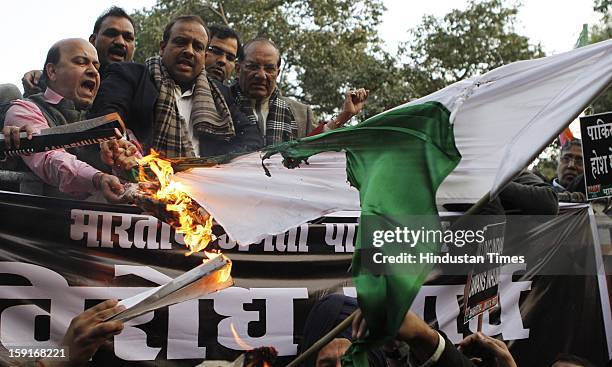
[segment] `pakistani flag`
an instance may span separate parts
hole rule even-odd
[[[383,230],[405,225],[404,219],[413,215],[436,215],[436,205],[447,203],[474,203],[489,192],[494,195],[522,169],[600,93],[612,82],[612,39],[550,57],[513,63],[479,76],[456,83],[438,92],[388,111],[357,125],[274,147],[266,151],[241,156],[224,165],[199,168],[177,174],[176,179],[184,184],[191,196],[210,212],[231,238],[241,244],[257,243],[268,235],[279,234],[302,223],[339,210],[361,210],[363,222],[353,265],[354,278],[361,307],[366,315],[371,333],[369,339],[392,337],[429,270],[424,264],[405,272],[401,269],[369,269],[363,259],[371,249],[371,231],[376,228]],[[415,246],[416,251],[436,250],[425,246]],[[290,165],[299,167],[286,170],[283,160]],[[267,170],[262,169],[263,154],[270,157],[263,162]],[[355,358],[355,365],[362,365],[363,359]],[[362,345],[356,345],[352,351],[359,352]],[[436,226],[429,222],[423,226]]]
[[[426,102],[392,110],[370,119],[358,125],[279,145],[268,149],[264,159],[279,152],[285,158],[285,164],[294,167],[316,154],[331,150],[343,150],[346,155],[346,175],[349,183],[359,191],[361,215],[352,267],[354,283],[356,287],[360,306],[368,323],[369,333],[364,341],[354,342],[344,365],[368,366],[365,350],[373,344],[392,339],[431,268],[431,264],[419,261],[415,264],[388,264],[376,265],[374,255],[395,257],[410,254],[418,257],[419,253],[426,252],[435,254],[439,251],[436,243],[396,243],[373,247],[374,233],[396,233],[396,229],[429,230],[439,229],[435,197],[436,190],[445,177],[455,168],[461,157],[455,146],[452,126],[449,121],[450,111],[438,102]]]
[[[458,82],[430,95],[398,107],[373,118],[379,121],[409,107],[435,101],[449,111],[455,145],[461,157],[456,167],[441,184],[436,193],[436,203],[475,203],[488,192],[495,194],[542,151],[596,96],[607,88],[612,81],[612,39],[549,57],[512,63],[494,70],[481,76]],[[267,236],[283,233],[296,226],[330,213],[345,210],[360,210],[359,192],[347,182],[347,155],[343,152],[330,151],[315,155],[297,169],[287,169],[282,163],[283,157],[277,153],[264,162],[270,176],[262,169],[262,153],[257,152],[237,157],[227,164],[193,169],[176,175],[176,180],[184,183],[191,196],[210,212],[232,239],[242,244],[257,243]],[[384,142],[376,141],[374,145],[381,152],[386,146]],[[349,145],[340,143],[328,149],[343,149]],[[338,139],[340,131],[354,131],[346,127],[331,135]]]

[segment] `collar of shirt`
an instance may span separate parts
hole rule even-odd
[[[183,92],[179,86],[176,87],[174,91],[175,98],[179,114],[183,117],[188,127],[189,135],[196,156],[199,156],[199,139],[194,136],[193,130],[193,126],[190,118],[193,105],[193,96],[195,85],[195,83],[191,88]]]
[[[269,97],[259,100],[251,99],[251,105],[253,113],[256,117],[261,134],[264,138],[266,135],[266,124],[267,118],[269,111]]]
[[[53,90],[49,87],[47,87],[43,96],[44,100],[49,103],[52,104],[58,104],[64,97],[59,94]]]
[[[174,91],[175,98],[179,112],[179,113],[185,120],[188,124],[190,122],[190,118],[194,91],[195,85],[189,89],[184,92],[183,93],[178,85]]]
[[[195,87],[195,83],[194,83],[191,88],[183,92],[182,91],[181,87],[177,85],[175,87],[175,95],[182,98],[183,97],[190,97],[193,95]]]

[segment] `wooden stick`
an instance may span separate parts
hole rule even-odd
[[[296,367],[303,363],[307,359],[312,355],[316,353],[323,347],[326,345],[351,324],[357,313],[357,310],[356,310],[344,320],[334,328],[322,337],[310,347],[285,367]]]

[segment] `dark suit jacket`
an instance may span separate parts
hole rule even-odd
[[[444,333],[438,330],[440,334],[445,340],[445,347],[438,361],[431,366],[435,367],[478,367],[470,359],[457,349],[453,343],[448,339]]]
[[[91,110],[90,117],[95,117],[114,112],[119,114],[129,129],[133,132],[145,149],[146,154],[151,146],[153,139],[153,129],[155,105],[159,93],[154,84],[148,71],[144,65],[130,62],[121,62],[109,65]],[[212,135],[205,135],[200,137],[200,157],[253,151],[263,147],[263,140],[260,136],[256,124],[252,124],[249,120],[239,109],[230,97],[229,88],[215,81],[208,79],[218,87],[227,103],[235,126],[236,136],[228,141]]]

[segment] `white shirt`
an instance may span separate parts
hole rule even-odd
[[[268,98],[257,100],[252,99],[251,104],[253,111],[254,115],[256,116],[261,135],[265,138],[266,134],[266,122],[269,111],[269,96]]]
[[[177,106],[179,114],[183,117],[187,124],[189,133],[189,137],[192,143],[195,155],[199,158],[199,139],[196,137],[194,137],[193,126],[192,122],[190,118],[193,104],[193,95],[195,84],[192,88],[184,92],[182,92],[179,86],[176,87],[174,93]]]

